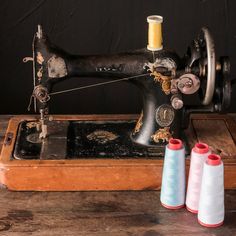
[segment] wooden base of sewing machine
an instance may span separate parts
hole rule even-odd
[[[4,186],[11,190],[18,190],[27,191],[31,190],[42,191],[75,191],[80,190],[84,191],[91,190],[155,190],[160,189],[163,161],[163,157],[153,155],[145,157],[141,155],[138,157],[130,153],[126,158],[125,155],[102,158],[84,156],[71,158],[54,156],[51,152],[51,158],[43,158],[42,154],[37,158],[22,159],[16,151],[19,144],[19,138],[17,134],[19,131],[19,125],[24,121],[32,122],[37,119],[33,116],[15,116],[10,120],[2,149],[0,160],[0,183]],[[187,145],[191,148],[195,143],[200,141],[208,143],[213,151],[221,155],[223,159],[225,167],[225,189],[236,189],[236,147],[235,143],[236,137],[236,120],[234,116],[226,115],[211,115],[196,115],[192,116],[191,122],[188,130],[184,131],[187,138]],[[53,115],[54,121],[67,121],[94,122],[99,124],[113,121],[126,122],[134,121],[138,117],[135,115],[81,115],[77,116],[67,115]],[[186,158],[186,173],[188,173],[189,163],[189,157]],[[58,153],[62,153],[59,148],[61,140],[59,139]],[[50,148],[54,145],[49,143]]]

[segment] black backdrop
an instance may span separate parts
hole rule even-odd
[[[236,0],[128,0],[33,0],[24,0],[18,1],[2,0],[0,8],[0,66],[1,70],[0,81],[0,114],[12,114],[27,113],[27,107],[32,88],[32,70],[31,63],[25,64],[21,62],[23,57],[32,55],[31,49],[32,39],[38,23],[42,24],[52,42],[73,54],[96,54],[113,53],[146,47],[147,41],[147,29],[146,16],[154,14],[158,14],[164,16],[163,30],[164,46],[173,49],[181,55],[185,53],[187,46],[197,34],[202,26],[210,27],[215,40],[217,56],[226,55],[231,57],[232,75],[236,78]],[[141,110],[141,96],[134,86],[124,83],[117,84],[60,95],[53,97],[50,105],[51,113],[136,113]],[[57,90],[102,81],[102,79],[88,78],[75,78],[68,83],[64,82],[54,88]],[[236,111],[235,94],[231,106],[231,111]]]

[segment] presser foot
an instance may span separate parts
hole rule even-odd
[[[40,132],[39,135],[39,139],[45,139],[48,135],[48,124],[46,124],[50,121],[49,120],[46,116],[45,114],[47,114],[47,109],[40,109],[40,113],[39,126],[37,128],[38,132]]]

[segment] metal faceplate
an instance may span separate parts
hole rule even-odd
[[[170,126],[174,119],[175,114],[174,110],[171,105],[166,104],[164,104],[160,106],[156,109],[156,122],[157,122],[159,126],[164,127]]]
[[[56,55],[54,55],[48,60],[47,65],[48,63],[48,76],[51,78],[61,78],[67,75],[67,71],[66,66],[64,59]]]

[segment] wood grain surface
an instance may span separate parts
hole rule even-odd
[[[236,153],[236,147],[233,140],[230,132],[227,128],[226,123],[224,120],[204,120],[204,122],[201,120],[196,119],[192,121],[193,126],[198,137],[198,141],[201,142],[207,143],[209,144],[211,149],[215,152],[223,157],[232,158],[234,158]]]
[[[178,235],[191,236],[189,235],[204,236],[230,236],[236,235],[236,190],[227,190],[225,193],[225,207],[226,209],[224,225],[215,229],[211,229],[200,226],[197,222],[197,216],[188,212],[185,208],[173,211],[163,208],[160,204],[160,191],[134,191],[80,192],[14,192],[2,189],[0,191],[0,236],[25,236],[30,235],[37,236],[66,235],[70,236],[74,235],[111,236],[131,236],[135,235],[146,236],[157,236]],[[9,116],[0,117],[0,141],[2,142]]]
[[[191,118],[190,124],[188,128],[185,132],[190,148],[192,148],[196,142],[203,142],[207,143],[213,152],[220,155],[223,159],[227,159],[236,160],[236,115],[234,114],[224,115],[226,114],[193,114]]]
[[[5,236],[19,236],[32,235],[36,236],[67,235],[76,235],[121,236],[125,235],[129,236],[133,235],[150,236],[180,235],[213,236],[213,235],[226,236],[236,235],[236,191],[226,191],[225,198],[226,212],[224,225],[215,229],[211,229],[200,226],[197,221],[197,216],[189,212],[184,208],[179,210],[167,210],[160,205],[160,191],[136,191],[114,192],[12,192],[1,189],[0,196],[0,235]]]

